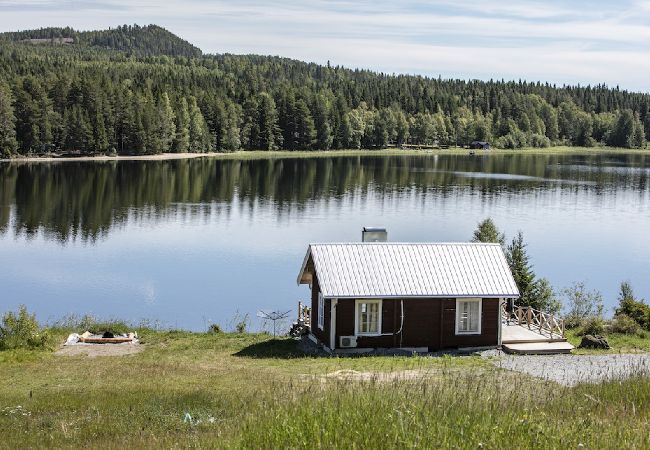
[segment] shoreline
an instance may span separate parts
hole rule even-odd
[[[223,159],[256,159],[337,157],[370,156],[400,156],[453,155],[469,155],[470,149],[461,148],[439,149],[400,149],[390,148],[374,150],[370,149],[330,150],[300,150],[296,151],[280,150],[265,151],[259,150],[243,150],[227,153],[167,153],[151,155],[120,155],[110,156],[104,155],[98,156],[58,157],[54,156],[32,157],[25,157],[21,156],[8,159],[0,159],[0,163],[25,163],[80,162],[141,161],[160,161],[202,158]],[[610,153],[633,154],[650,154],[650,149],[633,149],[613,147],[578,147],[556,146],[557,147],[537,148],[475,150],[475,156],[490,155],[559,154],[606,154]]]

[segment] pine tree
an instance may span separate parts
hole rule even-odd
[[[156,130],[158,145],[158,151],[162,153],[166,153],[171,151],[176,132],[175,116],[168,94],[164,91],[159,100],[157,107],[157,130]]]
[[[317,134],[311,113],[305,101],[300,99],[295,102],[294,114],[295,122],[295,128],[293,132],[293,148],[300,150],[309,150],[316,142],[316,138]]]
[[[190,145],[190,119],[187,100],[181,97],[180,104],[176,118],[176,136],[174,144],[174,151],[177,153],[184,153],[188,152]]]
[[[281,131],[278,126],[278,118],[274,100],[268,93],[263,92],[258,95],[257,101],[258,105],[257,126],[258,133],[256,137],[253,141],[254,147],[261,150],[274,150],[281,147],[282,143],[282,138]]]
[[[191,96],[189,104],[189,136],[190,148],[192,152],[206,152],[210,150],[210,137],[206,122],[199,108],[195,97]]]
[[[226,104],[226,112],[227,122],[225,126],[225,132],[223,146],[225,150],[232,151],[240,150],[241,144],[240,131],[241,115],[240,105],[230,102]]]
[[[15,128],[16,118],[14,114],[13,103],[13,99],[9,87],[0,81],[0,157],[8,158],[16,152],[18,148],[18,143],[16,139],[16,132]]]
[[[523,238],[523,234],[520,230],[507,248],[506,256],[515,281],[519,290],[520,294],[517,304],[521,306],[532,306],[533,302],[533,293],[535,276],[532,269],[526,249],[526,245]]]
[[[499,231],[495,224],[491,218],[488,218],[478,224],[476,229],[473,234],[472,242],[493,243],[498,243],[502,246],[505,246],[505,235]]]
[[[316,130],[315,148],[322,150],[328,150],[331,148],[333,140],[329,117],[329,107],[327,101],[323,95],[318,95],[315,100],[313,110],[314,126]]]

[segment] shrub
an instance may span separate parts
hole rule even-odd
[[[619,306],[616,311],[616,315],[619,315],[623,314],[628,316],[638,323],[642,327],[647,330],[650,330],[650,306],[645,303],[642,299],[636,299],[633,292],[632,288],[628,282],[622,282],[619,295]]]
[[[219,334],[223,333],[223,331],[221,327],[217,324],[210,324],[208,328],[208,333],[213,334]]]
[[[51,342],[51,338],[47,330],[41,329],[34,315],[28,313],[25,306],[21,304],[17,315],[12,311],[5,313],[0,324],[0,350],[4,350],[21,348],[32,349],[47,348]]]
[[[564,289],[562,292],[565,298],[564,304],[567,305],[567,311],[565,315],[565,326],[568,328],[577,328],[586,325],[587,320],[593,318],[602,319],[603,305],[602,295],[597,291],[588,291],[583,283],[576,283],[572,286]]]
[[[524,147],[528,144],[526,134],[518,129],[516,129],[505,135],[500,137],[495,141],[495,145],[497,148],[510,149],[514,149]]]
[[[246,332],[247,325],[246,318],[244,318],[235,325],[235,330],[236,332],[241,334]]]
[[[626,314],[622,313],[616,315],[611,322],[609,328],[612,333],[626,334],[631,335],[639,334],[641,331],[641,326],[631,317]]]
[[[602,318],[596,316],[592,316],[583,320],[580,330],[577,334],[581,336],[588,335],[600,335],[604,334],[605,330],[605,323]]]
[[[542,148],[550,147],[551,143],[550,139],[547,136],[533,133],[532,135],[531,133],[529,140],[529,144],[531,147]]]

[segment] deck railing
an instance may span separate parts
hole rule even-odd
[[[508,312],[505,304],[503,304],[502,314],[505,320],[516,322],[518,325],[527,327],[532,330],[537,330],[541,335],[544,332],[549,333],[552,338],[555,335],[565,338],[565,327],[563,319],[552,314],[537,310],[531,307],[520,306],[516,307],[512,312]]]
[[[298,322],[302,322],[308,326],[311,324],[311,308],[299,301],[298,304]]]

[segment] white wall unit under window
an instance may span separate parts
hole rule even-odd
[[[381,335],[381,324],[382,300],[355,300],[355,335],[368,336]]]
[[[322,293],[319,292],[318,299],[318,308],[317,323],[320,330],[324,329],[324,299]]]
[[[481,334],[482,301],[480,298],[465,298],[456,300],[456,334]]]

